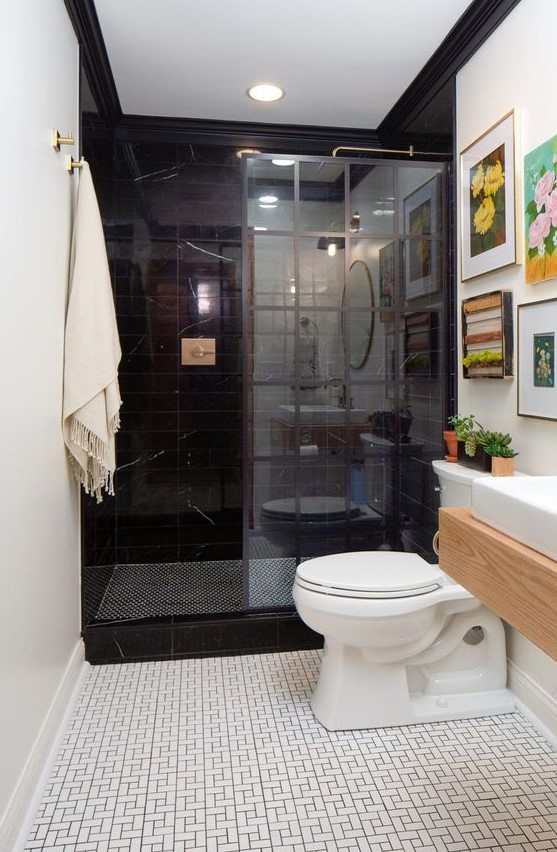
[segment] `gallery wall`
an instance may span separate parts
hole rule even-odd
[[[522,0],[491,37],[457,75],[457,126],[456,151],[462,152],[511,110],[515,110],[516,128],[516,202],[519,263],[464,282],[459,279],[457,305],[463,299],[496,290],[507,289],[513,292],[515,353],[517,345],[516,325],[517,305],[557,298],[557,277],[537,284],[526,284],[524,267],[523,160],[525,155],[557,134],[557,115],[550,105],[554,103],[554,66],[553,53],[554,35],[557,25],[557,6],[548,0]],[[459,411],[464,414],[473,413],[486,428],[512,433],[514,445],[519,454],[516,460],[517,469],[529,474],[557,474],[557,421],[517,416],[517,359],[515,354],[515,378],[503,380],[463,379],[459,353]],[[508,629],[511,686],[550,726],[555,718],[557,686],[557,665],[516,631]]]

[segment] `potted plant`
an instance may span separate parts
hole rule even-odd
[[[491,447],[499,458],[508,452],[512,439],[510,434],[487,430],[480,427],[469,432],[458,454],[458,459],[462,464],[487,472],[492,472],[492,453],[487,452],[487,447]]]
[[[468,435],[474,431],[479,425],[475,419],[474,415],[463,416],[458,414],[449,417],[447,423],[454,428],[443,431],[443,436],[447,447],[448,453],[445,457],[447,461],[457,462],[459,456],[458,447],[460,441],[463,446]]]
[[[513,476],[515,471],[514,468],[514,457],[519,454],[508,445],[503,445],[496,442],[490,442],[484,447],[484,451],[491,459],[491,472],[493,476]]]
[[[394,410],[376,410],[368,417],[371,427],[372,433],[393,442],[398,440],[402,443],[409,443],[411,440],[409,433],[413,418],[410,405],[408,401],[408,393],[406,387],[405,389],[401,404]]]

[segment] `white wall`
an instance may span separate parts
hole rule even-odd
[[[557,133],[557,114],[553,106],[555,102],[555,76],[554,43],[557,26],[557,4],[552,0],[522,0],[491,37],[459,73],[457,79],[457,151],[460,152],[511,109],[516,111],[517,126],[518,192],[517,214],[520,242],[522,246],[522,164],[524,155]],[[519,452],[517,468],[531,474],[557,474],[557,423],[521,417],[516,415],[517,381],[467,380],[459,379],[459,410],[463,413],[473,413],[486,428],[512,432],[514,446]],[[459,285],[459,300],[496,289],[513,289],[515,305],[515,352],[516,348],[516,304],[557,297],[557,279],[535,285],[524,284],[524,266],[519,265]],[[557,696],[557,664],[515,631],[509,631],[509,657],[552,696]]]
[[[77,179],[64,171],[63,155],[50,147],[50,128],[78,132],[78,54],[76,40],[62,0],[20,0],[3,4],[0,29],[0,101],[2,105],[0,223],[2,238],[1,384],[2,416],[0,423],[2,474],[0,492],[1,543],[0,574],[0,837],[9,814],[11,798],[79,642],[79,573],[77,488],[69,479],[61,432],[63,338],[71,216],[72,187]]]

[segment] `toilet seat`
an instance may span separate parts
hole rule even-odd
[[[306,561],[299,565],[296,572],[296,584],[317,594],[364,599],[390,599],[404,597],[413,597],[434,592],[443,585],[444,576],[437,566],[428,563],[416,554],[387,551],[366,551],[331,555]]]
[[[325,496],[301,496],[300,501],[300,520],[304,522],[331,522],[350,519],[357,517],[361,514],[361,510],[354,504],[347,506],[345,498]],[[291,497],[266,502],[262,506],[262,513],[269,518],[279,520],[296,521],[296,499]]]

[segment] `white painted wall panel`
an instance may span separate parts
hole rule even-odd
[[[50,148],[50,128],[78,133],[78,53],[76,39],[62,0],[20,0],[2,5],[0,32],[0,102],[2,106],[2,132],[0,136],[0,230],[2,247],[0,333],[0,451],[2,455],[0,495],[1,548],[0,553],[0,823],[79,638],[78,491],[68,474],[61,431],[63,340],[71,219],[72,184],[76,181],[63,170],[63,155]]]

